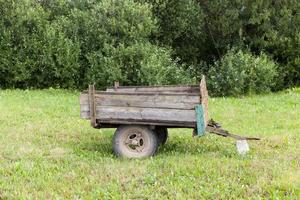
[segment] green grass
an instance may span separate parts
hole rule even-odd
[[[141,160],[120,159],[114,156],[112,152],[111,142],[113,133],[113,129],[97,130],[90,127],[89,122],[79,118],[78,92],[51,90],[8,90],[0,91],[0,199],[203,199],[300,199],[300,89],[289,90],[281,93],[262,96],[254,96],[237,99],[233,98],[220,98],[210,99],[210,115],[217,121],[222,122],[223,127],[233,132],[250,136],[259,136],[263,140],[256,142],[250,142],[251,152],[243,157],[237,154],[234,140],[211,135],[199,138],[192,138],[192,130],[186,129],[174,129],[170,131],[170,136],[166,145],[160,148],[157,155],[152,158]]]

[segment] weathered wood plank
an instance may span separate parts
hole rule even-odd
[[[134,120],[129,120],[115,119],[113,120],[100,120],[97,122],[101,124],[102,125],[98,128],[103,128],[105,127],[110,128],[114,128],[119,127],[117,126],[121,124],[138,125],[147,125],[162,126],[170,128],[195,128],[196,126],[196,124],[195,123],[187,122],[180,122],[162,121],[152,121]]]
[[[209,121],[208,104],[208,93],[206,85],[205,77],[203,74],[200,84],[200,95],[201,99],[200,102],[203,107],[204,115],[205,126],[207,126],[207,125]]]
[[[176,96],[200,96],[199,89],[198,87],[198,92],[194,92],[188,93],[190,92],[176,91],[167,91],[163,92],[157,91],[159,92],[142,91],[132,92],[133,91],[128,92],[124,91],[115,92],[105,91],[95,91],[95,94],[107,94],[116,95],[120,94],[133,95],[137,96],[142,95],[159,95]],[[84,94],[89,93],[87,92],[89,91],[85,90],[81,93]]]
[[[89,85],[89,90],[88,99],[87,97],[90,113],[90,119],[91,125],[92,127],[96,127],[96,112],[95,95],[95,89],[94,85]]]
[[[155,125],[174,127],[189,127],[196,128],[196,119],[195,106],[203,101],[200,95],[201,91],[201,85],[195,86],[143,86],[139,87],[131,86],[127,87],[115,85],[117,86],[113,88],[109,88],[105,91],[95,91],[94,95],[95,113],[95,118],[97,119],[97,123],[104,124],[132,124]],[[90,119],[90,105],[88,91],[84,91],[80,96],[80,100],[81,118]]]
[[[196,123],[196,115],[194,110],[185,110],[171,109],[149,108],[126,107],[114,107],[96,106],[96,118],[102,120],[112,120],[116,119],[129,120],[155,121],[170,121],[175,123],[178,122],[183,122]],[[89,106],[87,105],[81,105],[81,117],[88,119],[90,115]]]
[[[173,92],[192,93],[199,93],[199,86],[195,85],[187,86],[173,86],[169,85],[171,86],[126,86],[110,87],[105,90],[108,92],[157,92],[164,93]]]
[[[162,95],[164,94],[156,95],[137,95],[139,96],[133,95],[123,94],[119,93],[113,95],[104,93],[102,94],[95,94],[95,104],[98,106],[109,106],[130,107],[134,107],[157,108],[165,108],[184,109],[188,109],[193,110],[198,103],[199,105],[199,96],[186,96],[178,95],[180,96],[172,95]],[[85,94],[81,94],[80,99],[80,104],[83,105],[88,103],[88,96]]]

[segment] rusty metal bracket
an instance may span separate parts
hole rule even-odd
[[[234,134],[228,132],[230,131],[223,130],[220,125],[213,120],[209,120],[208,126],[206,127],[206,131],[207,131],[214,134],[225,137],[229,137],[233,138],[237,140],[260,140],[260,138],[256,137],[249,137],[241,136]]]

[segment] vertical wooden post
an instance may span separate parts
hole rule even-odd
[[[94,85],[89,85],[89,104],[90,114],[90,118],[91,126],[95,128],[96,126],[97,128],[96,118],[96,114],[95,97],[95,89]]]
[[[203,112],[204,116],[205,128],[207,125],[209,120],[208,105],[208,93],[206,85],[205,77],[203,74],[200,84],[200,104],[201,104],[203,108]]]
[[[114,84],[114,89],[117,90],[119,86],[119,81],[115,81]]]

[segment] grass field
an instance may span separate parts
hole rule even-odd
[[[47,90],[8,90],[0,91],[0,199],[204,199],[300,199],[300,89],[289,90],[281,93],[262,96],[254,96],[237,99],[233,98],[220,98],[210,99],[210,115],[217,121],[222,122],[223,127],[233,132],[250,136],[259,136],[263,140],[256,142],[250,142],[250,153],[243,157],[237,154],[234,140],[211,135],[199,138],[192,138],[192,130],[186,129],[170,129],[170,136],[166,145],[160,148],[156,156],[148,159],[138,160],[119,159],[113,155],[111,145],[112,137],[114,130],[95,130],[90,127],[89,122],[79,118],[78,92],[51,89]]]

